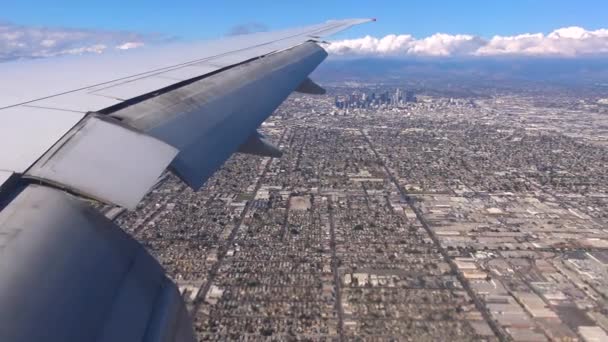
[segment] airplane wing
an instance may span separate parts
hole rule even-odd
[[[190,321],[178,291],[157,262],[134,240],[79,198],[84,197],[133,209],[167,168],[196,190],[236,151],[276,157],[281,153],[255,129],[294,91],[317,94],[325,91],[307,77],[328,55],[318,44],[325,37],[371,19],[333,20],[309,27],[233,37],[205,43],[182,43],[107,54],[0,63],[0,234],[0,340],[5,341],[136,341],[192,341],[193,337]]]

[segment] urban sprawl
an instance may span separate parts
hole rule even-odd
[[[349,86],[330,87],[328,96],[293,95],[264,124],[261,130],[285,152],[280,160],[236,154],[196,193],[170,174],[147,196],[136,211],[124,212],[116,208],[104,209],[155,255],[181,290],[191,312],[200,341],[242,340],[247,341],[398,341],[608,341],[608,107],[606,98],[578,96],[576,92],[494,91],[485,96],[455,98],[371,85]]]

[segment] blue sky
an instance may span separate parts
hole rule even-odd
[[[146,33],[161,33],[188,39],[202,39],[222,36],[233,26],[252,22],[264,24],[271,29],[315,23],[331,18],[362,17],[377,17],[379,21],[375,24],[359,27],[337,37],[340,38],[360,37],[366,34],[381,36],[392,33],[408,33],[418,37],[424,37],[439,32],[454,34],[464,33],[488,38],[496,34],[510,35],[528,32],[549,32],[557,28],[571,26],[581,26],[591,30],[608,26],[608,1],[604,0],[437,0],[415,1],[378,0],[372,1],[352,0],[348,1],[312,0],[299,1],[241,0],[210,1],[198,0],[173,1],[109,0],[104,1],[32,0],[3,0],[0,21],[24,25],[118,30],[125,30]]]
[[[348,1],[314,0],[295,1],[265,0],[226,0],[222,1],[190,0],[107,0],[103,1],[69,0],[2,0],[0,15],[0,61],[36,57],[47,57],[66,54],[99,53],[115,49],[129,49],[161,43],[176,38],[183,41],[221,38],[236,27],[246,25],[271,30],[318,23],[330,19],[361,17],[371,17],[379,19],[376,23],[359,26],[331,38],[332,44],[326,49],[336,56],[459,57],[501,57],[505,56],[570,58],[596,56],[608,57],[608,0],[432,0],[418,1],[376,0],[372,1],[352,0]]]

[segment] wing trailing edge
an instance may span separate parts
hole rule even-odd
[[[133,209],[154,184],[178,152],[175,148],[157,139],[123,125],[117,120],[104,116],[90,114],[69,132],[25,173],[24,177],[38,180],[58,186],[87,197]]]

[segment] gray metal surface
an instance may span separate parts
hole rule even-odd
[[[22,173],[28,168],[77,123],[81,120],[84,114],[65,111],[24,107],[20,106],[12,108],[0,110],[0,170]]]
[[[328,54],[315,43],[310,42],[224,71],[183,87],[131,106],[112,114],[132,126],[164,141],[181,150],[171,165],[174,171],[192,188],[198,189],[214,171],[252,135],[258,127],[317,66]]]
[[[78,200],[58,190],[31,184],[15,197],[0,213],[0,314],[0,341],[20,342],[49,341],[75,342],[88,341],[194,341],[191,325],[175,286],[165,277],[162,268],[138,243],[107,219]]]
[[[219,68],[216,66],[207,65],[203,64],[198,64],[196,65],[191,65],[174,69],[158,74],[158,77],[163,77],[180,81],[188,80],[194,77],[205,75],[218,70]]]
[[[37,179],[64,187],[74,192],[106,202],[134,209],[142,198],[177,154],[176,149],[159,140],[118,124],[118,121],[93,115],[89,115],[67,135],[52,149],[48,152],[26,173],[25,177]]]
[[[51,97],[45,99],[32,102],[24,106],[46,108],[55,108],[53,109],[61,108],[65,110],[80,112],[84,113],[89,112],[95,112],[101,109],[113,106],[124,101],[87,92],[88,91],[83,91],[68,93],[61,96]]]
[[[152,92],[156,90],[164,88],[176,83],[178,83],[174,79],[155,76],[150,76],[148,77],[111,86],[94,91],[93,94],[100,95],[124,101],[138,96]]]
[[[329,22],[306,27],[225,38],[220,40],[195,43],[179,43],[97,55],[73,56],[27,61],[0,63],[0,108],[8,107],[56,96],[60,97],[64,94],[124,80],[145,77],[189,65],[203,62],[210,66],[223,66],[235,64],[252,58],[292,47],[307,41],[330,35],[354,25],[370,21],[369,19],[349,19]],[[56,108],[70,109],[72,101],[55,100]],[[103,108],[90,107],[86,111],[96,111]],[[84,102],[78,101],[82,111]]]

